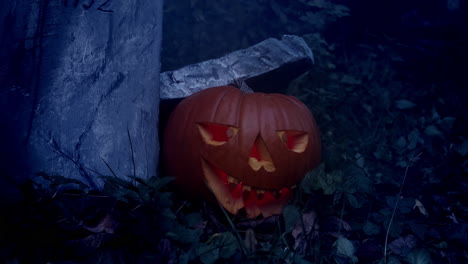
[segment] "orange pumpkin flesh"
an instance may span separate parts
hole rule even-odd
[[[212,192],[217,200],[229,213],[236,214],[243,208],[248,217],[267,216],[279,214],[292,195],[292,190],[305,173],[320,163],[320,146],[318,132],[315,121],[307,107],[294,97],[278,94],[249,93],[245,94],[235,87],[225,86],[206,89],[183,100],[172,113],[165,130],[163,153],[169,173],[176,177],[176,183],[185,193],[208,198]]]

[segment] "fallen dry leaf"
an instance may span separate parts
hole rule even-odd
[[[420,200],[416,199],[415,200],[415,206],[414,204],[413,209],[417,208],[419,211],[419,212],[425,216],[429,216],[429,214],[422,203],[421,202]]]
[[[405,255],[412,249],[417,245],[417,240],[415,236],[411,235],[406,235],[408,236],[401,237],[397,239],[392,241],[388,246],[389,249],[396,254],[401,255]]]

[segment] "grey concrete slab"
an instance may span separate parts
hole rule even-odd
[[[291,35],[285,35],[280,39],[270,38],[248,48],[230,53],[222,57],[186,66],[177,70],[165,72],[161,73],[161,86],[160,93],[161,99],[169,99],[182,98],[190,95],[195,92],[211,87],[226,85],[233,83],[245,83],[256,92],[278,92],[285,91],[289,82],[294,78],[301,74],[313,64],[313,54],[303,39],[297,36]]]

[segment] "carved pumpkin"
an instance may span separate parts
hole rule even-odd
[[[185,192],[194,196],[207,197],[207,190],[211,189],[219,203],[232,214],[237,214],[243,207],[248,217],[256,217],[261,214],[266,217],[275,214],[279,214],[292,195],[292,190],[305,173],[317,166],[320,161],[320,146],[318,129],[314,119],[307,107],[296,98],[280,94],[249,93],[245,94],[237,88],[228,86],[207,89],[196,93],[183,100],[176,108],[170,117],[165,131],[163,153],[169,174],[176,177],[176,183]]]

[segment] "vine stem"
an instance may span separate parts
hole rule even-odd
[[[412,158],[411,158],[409,163],[406,167],[404,175],[400,188],[393,210],[388,227],[387,227],[385,239],[384,250],[384,263],[387,264],[387,252],[388,238],[389,234],[396,211],[398,207],[399,202],[402,192],[405,182],[409,168],[414,162],[418,160],[422,152],[417,155]]]
[[[230,225],[237,240],[243,256],[246,256],[247,254],[247,250],[243,241],[241,238],[239,233],[235,225],[231,219],[226,211],[220,203],[218,203],[229,224]]]

